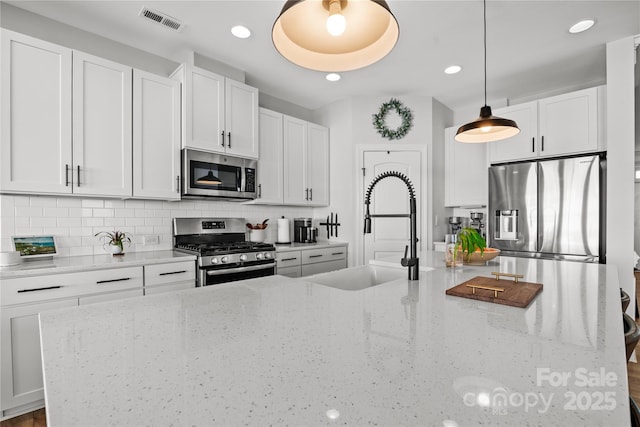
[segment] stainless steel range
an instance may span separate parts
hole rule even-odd
[[[173,230],[174,248],[179,251],[197,255],[198,271],[198,277],[197,286],[205,286],[275,274],[275,248],[273,244],[245,241],[246,220],[239,218],[173,218]]]

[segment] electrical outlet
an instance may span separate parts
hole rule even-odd
[[[159,236],[157,235],[146,235],[144,236],[143,237],[143,245],[158,245],[159,243]]]

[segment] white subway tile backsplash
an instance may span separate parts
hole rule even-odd
[[[33,235],[54,234],[57,238],[59,256],[68,256],[102,254],[106,253],[100,240],[94,236],[97,232],[119,230],[132,234],[134,244],[124,249],[128,252],[158,250],[167,250],[172,248],[172,223],[174,217],[241,217],[250,222],[259,222],[268,217],[272,224],[282,215],[291,218],[312,216],[312,208],[258,206],[219,201],[193,200],[170,202],[150,200],[133,200],[85,199],[69,196],[42,196],[0,195],[0,250],[11,250],[10,236],[15,235]],[[143,235],[157,235],[160,240],[159,245],[142,245]],[[268,229],[268,236],[275,238],[276,227]]]

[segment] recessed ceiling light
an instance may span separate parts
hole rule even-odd
[[[235,37],[243,39],[250,37],[251,33],[251,31],[246,27],[241,25],[237,25],[237,26],[232,27],[231,32]]]
[[[452,65],[448,67],[443,71],[447,74],[455,74],[461,71],[462,69],[462,67],[458,65]]]
[[[341,79],[341,78],[340,74],[334,73],[330,73],[326,75],[326,79],[331,82],[335,82]]]
[[[583,20],[578,22],[572,26],[569,30],[569,32],[575,34],[575,33],[579,33],[587,30],[591,28],[595,23],[595,21],[591,19],[586,19],[588,20]]]

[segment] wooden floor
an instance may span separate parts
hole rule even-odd
[[[45,410],[42,409],[0,422],[0,427],[46,427],[46,417]],[[627,366],[628,371],[629,391],[635,401],[640,403],[640,363],[631,362]],[[638,355],[640,361],[640,343],[636,349],[636,355]]]

